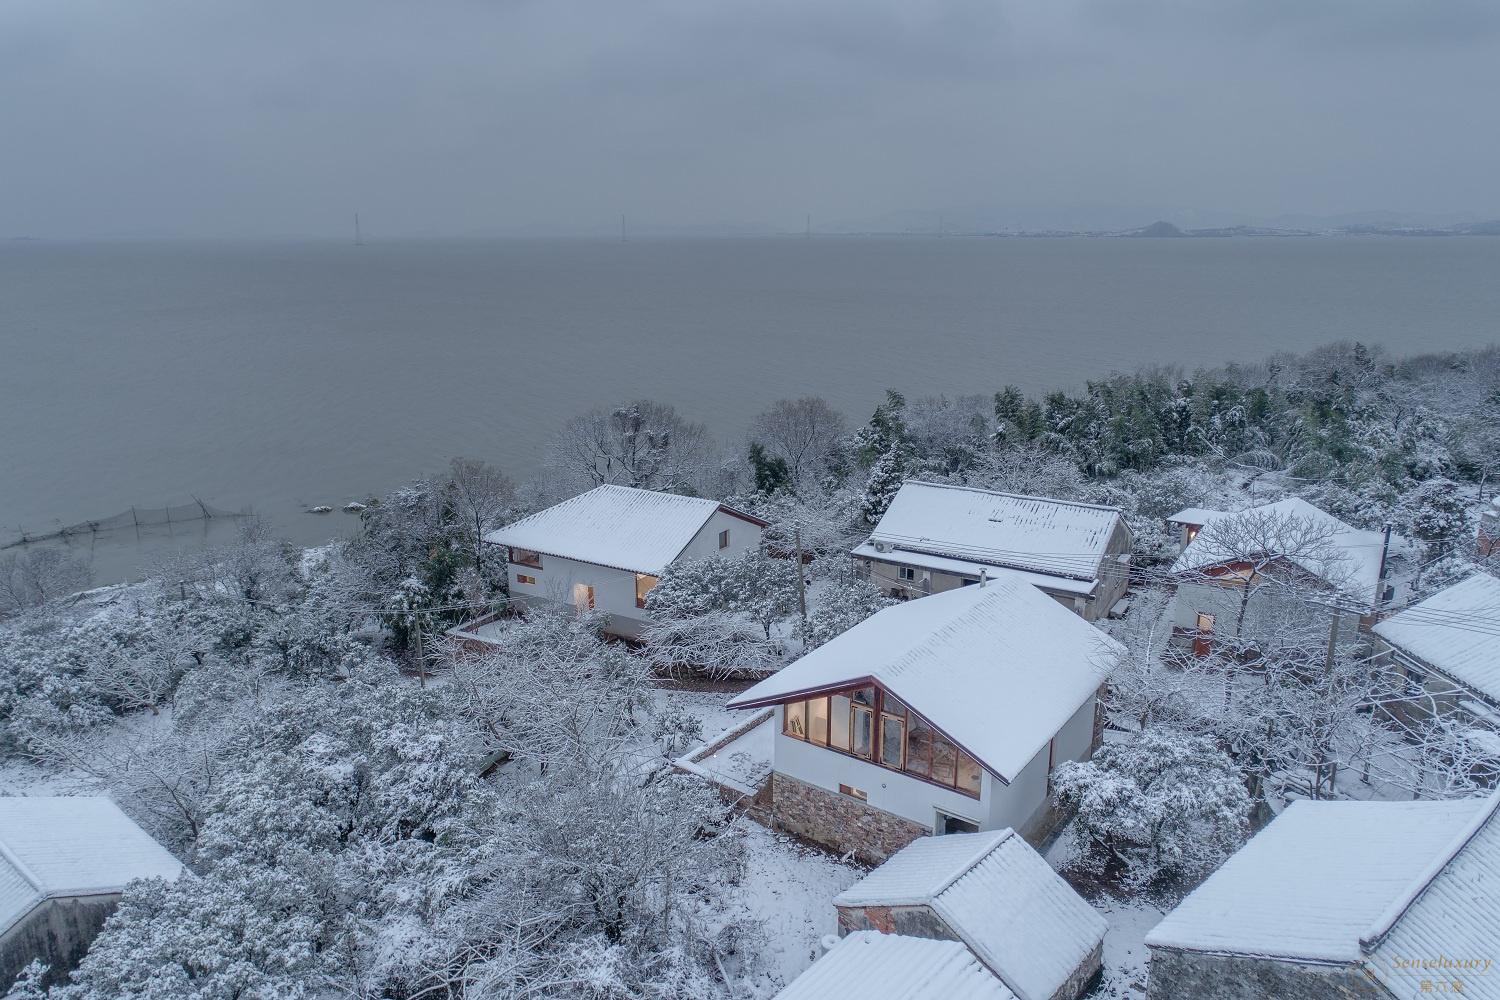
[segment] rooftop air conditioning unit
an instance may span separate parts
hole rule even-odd
[[[884,553],[889,551],[889,544],[883,541],[874,541],[874,547],[877,552]]]

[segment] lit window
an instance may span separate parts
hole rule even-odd
[[[720,532],[718,536],[718,545],[719,549],[724,549],[728,547],[730,542],[730,531],[726,529]]]
[[[820,697],[808,700],[808,736],[810,742],[821,745],[827,745],[829,730],[829,702],[827,698]]]
[[[532,585],[536,585],[536,578],[533,576],[522,574],[516,574],[516,582],[519,584]]]
[[[807,735],[806,716],[806,702],[795,702],[784,705],[784,735],[805,740]]]
[[[1196,615],[1196,628],[1199,633],[1212,633],[1214,630],[1215,616],[1210,613],[1198,612]]]
[[[860,801],[867,801],[867,793],[860,789],[841,783],[839,786],[840,793],[856,799]]]
[[[522,565],[537,569],[542,569],[541,553],[535,551],[512,547],[509,551],[509,563],[517,565]]]
[[[651,589],[655,587],[658,581],[658,577],[645,574],[637,574],[635,581],[635,599],[637,608],[645,608],[647,596]]]

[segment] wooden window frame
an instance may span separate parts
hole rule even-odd
[[[718,548],[721,550],[728,548],[730,543],[730,529],[726,528],[719,532],[718,537]]]
[[[962,747],[946,736],[927,719],[893,696],[888,697],[902,708],[901,713],[890,711],[885,690],[878,684],[873,683],[828,691],[783,703],[783,735],[822,749],[844,755],[975,800],[983,798],[983,765]],[[914,717],[933,735],[926,759],[930,774],[924,775],[908,770],[911,724]],[[849,699],[848,750],[832,744],[834,695],[846,695]],[[883,760],[884,727],[887,719],[901,725],[901,763],[893,766]],[[819,698],[827,703],[828,724],[822,742],[812,739],[810,703]],[[936,768],[936,747],[939,739],[953,750],[952,783],[938,780],[934,773]],[[868,756],[853,749],[858,728],[856,721],[860,712],[869,712],[871,720],[870,752]],[[974,761],[981,771],[980,787],[972,792],[960,784],[960,765],[963,758]],[[802,706],[803,735],[790,732],[788,724],[789,708],[793,703]],[[854,700],[854,693],[871,688],[875,693],[872,705],[864,705]]]
[[[524,566],[540,570],[543,568],[542,561],[542,555],[539,551],[523,549],[512,546],[507,549],[508,563],[512,565]]]

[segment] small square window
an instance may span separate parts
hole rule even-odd
[[[522,574],[517,574],[516,581],[518,584],[531,585],[535,585],[537,581],[535,577],[533,576]]]
[[[1198,612],[1196,615],[1196,628],[1199,633],[1210,633],[1214,632],[1215,617],[1212,613]]]
[[[899,571],[900,579],[913,582],[916,578],[916,570],[908,566],[900,566]]]
[[[867,793],[862,790],[846,784],[839,784],[840,793],[863,802],[867,800]]]
[[[724,549],[729,546],[730,532],[728,529],[723,529],[718,536],[718,549]]]

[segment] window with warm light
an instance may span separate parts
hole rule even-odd
[[[645,608],[647,596],[651,589],[655,587],[659,578],[648,574],[637,574],[635,580],[635,602],[637,608]]]
[[[542,568],[541,554],[535,551],[511,547],[509,551],[509,562],[514,565],[520,565],[538,569]]]

